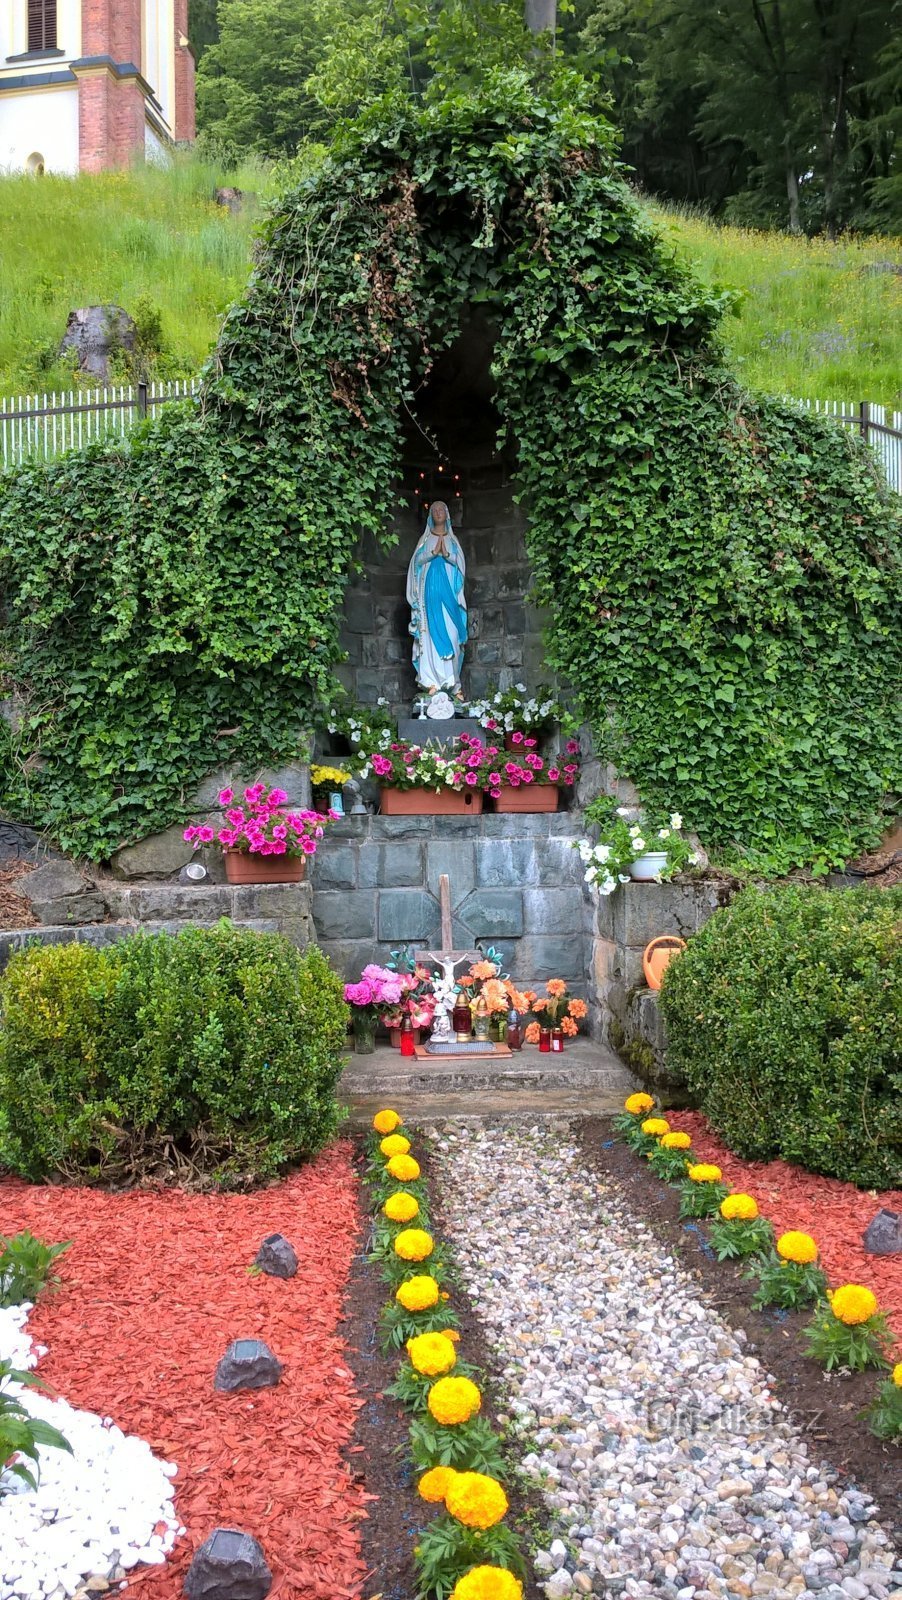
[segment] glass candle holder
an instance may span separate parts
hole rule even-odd
[[[551,1052],[556,1053],[563,1051],[564,1045],[564,1037],[562,1029],[557,1027],[551,1030]]]
[[[541,1053],[550,1053],[552,1048],[550,1028],[544,1027],[540,1027],[539,1044],[539,1049]]]

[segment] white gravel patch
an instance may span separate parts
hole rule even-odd
[[[627,1207],[618,1189],[587,1169],[565,1128],[554,1131],[443,1127],[434,1131],[448,1232],[465,1284],[502,1362],[512,1424],[523,1434],[523,1469],[540,1485],[560,1536],[535,1555],[535,1570],[549,1600],[588,1594],[692,1600],[696,1595],[741,1600],[902,1600],[902,1565],[870,1499],[809,1458],[806,1446],[770,1390],[768,1376],[737,1335],[700,1297],[698,1286]]]
[[[62,1431],[74,1453],[40,1447],[38,1489],[33,1491],[10,1473],[0,1473],[0,1600],[61,1600],[74,1595],[93,1577],[92,1592],[102,1593],[102,1584],[124,1582],[126,1573],[140,1563],[161,1564],[183,1530],[174,1511],[172,1480],[177,1466],[157,1460],[145,1440],[124,1434],[112,1421],[22,1386],[15,1390],[28,1412]],[[28,1307],[0,1309],[0,1359],[10,1359],[19,1370],[34,1367],[43,1349],[32,1344],[26,1328]]]

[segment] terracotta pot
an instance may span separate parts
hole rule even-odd
[[[483,809],[483,792],[475,788],[460,792],[447,788],[438,791],[420,788],[404,790],[388,786],[381,789],[380,809],[383,815],[479,815]]]
[[[506,785],[499,791],[495,798],[496,811],[500,813],[548,813],[557,811],[559,799],[559,786],[551,783],[534,782],[530,784],[522,784],[517,787]]]
[[[224,855],[227,882],[234,884],[277,883],[296,883],[304,880],[306,871],[306,856],[272,855],[264,856],[259,853],[242,852],[235,850],[225,850]]]

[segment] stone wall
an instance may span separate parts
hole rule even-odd
[[[472,950],[478,941],[501,950],[506,967],[518,983],[538,986],[551,977],[563,977],[578,995],[586,995],[589,926],[582,865],[571,844],[581,831],[579,812],[547,815],[456,817],[348,817],[331,828],[312,861],[313,919],[319,944],[348,979],[356,978],[368,962],[384,962],[392,950],[408,943],[418,950],[441,948],[439,876],[447,872],[450,880],[455,948]]]
[[[632,883],[621,886],[608,898],[594,892],[590,915],[589,994],[593,1032],[618,1051],[648,1087],[677,1100],[683,1085],[666,1058],[666,1035],[656,993],[647,988],[642,967],[643,952],[651,939],[670,934],[688,940],[731,895],[732,884],[704,879],[697,882],[654,884]]]
[[[459,506],[449,493],[454,530],[461,542],[467,563],[465,592],[469,614],[470,639],[465,652],[463,687],[467,697],[479,697],[493,685],[523,681],[532,686],[549,676],[543,665],[542,614],[528,599],[531,576],[525,545],[525,519],[513,500],[513,484],[503,461],[486,460],[455,464],[461,490]],[[386,553],[367,537],[358,553],[364,569],[346,591],[341,641],[349,662],[339,669],[339,676],[360,704],[373,704],[382,696],[400,713],[408,714],[417,692],[411,661],[410,611],[405,598],[407,565],[425,524],[425,512],[416,492],[409,494],[409,508],[391,524],[399,543]],[[446,498],[434,475],[427,498]],[[406,468],[406,481],[415,481],[419,469],[415,462]]]

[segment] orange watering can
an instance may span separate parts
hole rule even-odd
[[[643,971],[648,987],[656,991],[660,989],[663,976],[672,958],[680,951],[686,948],[685,941],[676,936],[668,936],[655,937],[647,946],[643,954]]]

